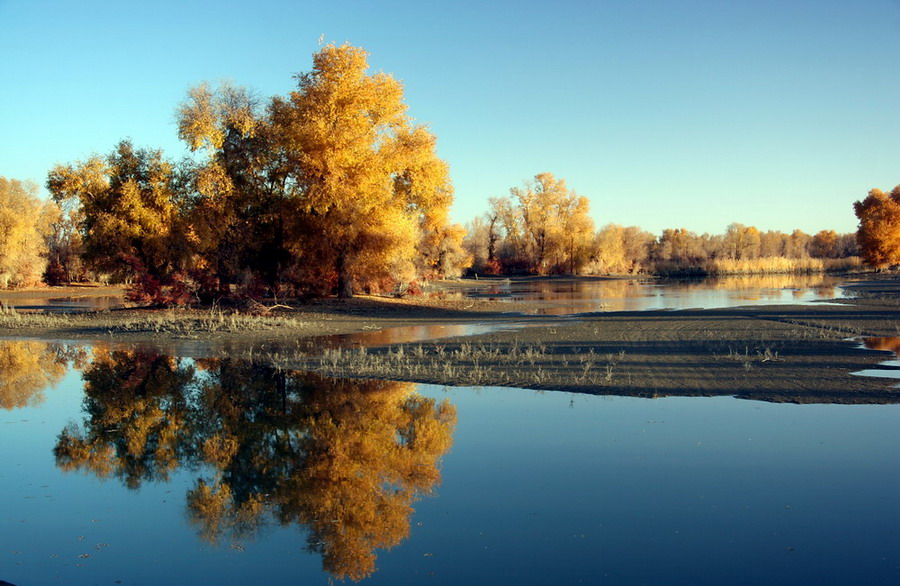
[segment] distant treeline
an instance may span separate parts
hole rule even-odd
[[[664,275],[687,274],[699,275],[751,273],[812,272],[836,269],[854,268],[860,265],[856,235],[823,230],[812,236],[796,229],[789,234],[778,231],[761,231],[754,227],[736,223],[729,225],[723,234],[699,234],[683,229],[667,229],[657,236],[634,226],[607,225],[596,231],[590,218],[588,200],[567,189],[564,182],[544,172],[521,188],[512,188],[510,197],[491,199],[489,213],[470,222],[463,246],[472,258],[471,272],[486,274],[655,274]]]

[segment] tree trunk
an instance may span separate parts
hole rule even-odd
[[[336,269],[338,277],[337,288],[337,297],[340,299],[348,299],[353,297],[352,278],[348,271],[347,264],[346,253],[342,250],[337,257],[336,265]]]

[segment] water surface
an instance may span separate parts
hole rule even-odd
[[[710,309],[754,305],[809,304],[846,296],[840,285],[842,278],[825,275],[763,275],[681,280],[669,279],[665,280],[568,278],[510,280],[496,280],[488,282],[483,286],[475,286],[461,293],[465,297],[494,299],[501,301],[521,301],[536,302],[541,306],[536,312],[557,315],[595,311],[642,311],[651,310]]]
[[[4,342],[0,347],[0,496],[6,504],[0,517],[0,578],[15,583],[326,583],[338,577],[370,584],[768,583],[896,583],[900,577],[900,455],[900,405],[809,405],[773,404],[722,398],[614,398],[497,388],[446,388],[406,383],[343,381],[233,360],[193,360],[140,351],[111,351],[33,342]]]
[[[35,311],[57,313],[92,311],[100,311],[123,307],[124,303],[122,295],[89,295],[42,297],[26,297],[22,296],[8,297],[0,293],[0,297],[6,304],[14,307],[18,311],[24,311],[31,312]]]

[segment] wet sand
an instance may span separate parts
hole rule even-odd
[[[589,313],[563,318],[529,314],[534,304],[504,301],[430,298],[401,299],[362,297],[345,301],[331,300],[260,311],[264,315],[236,315],[220,310],[118,310],[66,315],[0,315],[0,337],[33,338],[124,345],[145,345],[188,355],[231,355],[272,361],[288,368],[301,368],[339,376],[394,379],[453,385],[507,386],[586,393],[649,397],[724,395],[773,401],[863,403],[900,402],[896,379],[851,375],[895,356],[890,352],[860,348],[861,337],[900,337],[900,279],[880,278],[850,286],[859,297],[833,304],[770,306],[706,310]],[[506,329],[470,336],[415,342],[415,335],[398,345],[395,328],[421,327],[423,337],[461,332],[464,324],[479,324]]]

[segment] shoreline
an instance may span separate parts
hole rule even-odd
[[[264,311],[265,315],[230,314],[216,308],[203,310],[115,310],[74,314],[21,314],[0,316],[0,337],[7,340],[26,339],[90,343],[121,348],[139,346],[196,358],[227,356],[263,360],[284,368],[308,370],[332,376],[387,379],[445,385],[498,386],[639,397],[729,395],[742,398],[794,402],[900,402],[896,379],[850,375],[896,356],[884,350],[861,349],[852,339],[900,336],[900,280],[890,276],[847,284],[858,296],[823,304],[670,311],[596,312],[563,317],[527,314],[534,303],[472,299],[409,298],[403,299],[360,297],[345,301],[324,300],[294,307]],[[439,339],[391,338],[396,328],[422,329],[421,335],[449,334]],[[476,323],[488,329],[474,335],[459,334]]]

